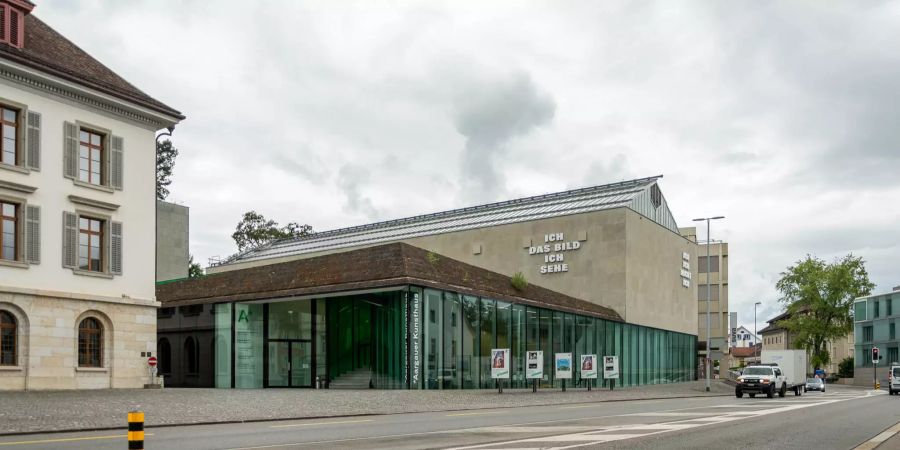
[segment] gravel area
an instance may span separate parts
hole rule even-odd
[[[610,390],[570,389],[566,392],[544,389],[535,394],[528,390],[504,390],[502,396],[491,390],[423,391],[396,390],[222,389],[189,389],[171,388],[160,390],[121,389],[113,390],[0,392],[0,435],[41,432],[123,428],[127,426],[126,413],[135,410],[145,411],[146,426],[181,425],[206,423],[251,421],[453,410],[662,398],[733,395],[733,387],[718,381],[713,383],[711,392],[705,392],[703,381],[685,383],[647,386]]]

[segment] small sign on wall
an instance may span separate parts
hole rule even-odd
[[[509,349],[491,349],[491,377],[495,379],[510,379],[509,360]]]

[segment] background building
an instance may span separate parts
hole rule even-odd
[[[157,200],[156,207],[156,281],[166,281],[184,278],[188,277],[189,257],[189,208],[178,204]]]
[[[731,348],[739,348],[752,347],[758,343],[759,343],[759,339],[754,335],[752,331],[743,326],[739,326],[733,333],[729,333]]]
[[[785,312],[767,321],[768,325],[759,332],[763,350],[784,350],[797,349],[796,336],[781,325],[781,321],[790,317],[789,313]],[[822,368],[829,374],[836,374],[840,363],[843,359],[853,356],[853,348],[854,336],[849,332],[847,336],[829,341],[825,345],[831,357],[831,362]],[[807,372],[812,373],[815,368],[810,366]]]
[[[713,367],[720,367],[725,359],[729,349],[728,296],[728,244],[721,241],[714,241],[710,244],[706,241],[699,241],[697,256],[695,283],[697,287],[698,317],[697,325],[698,345],[697,353],[700,366],[706,356],[707,318],[707,298],[709,298],[709,332],[711,352],[710,357],[713,362]],[[686,227],[679,230],[680,234],[697,243],[697,227]],[[709,265],[707,265],[707,251],[709,255]]]
[[[855,341],[854,350],[854,384],[868,386],[872,386],[874,368],[871,357],[871,351],[872,347],[878,347],[883,358],[878,366],[879,378],[884,386],[887,375],[887,368],[894,362],[900,362],[900,340],[897,333],[897,323],[900,319],[900,286],[895,286],[891,292],[873,295],[857,299],[854,303],[854,336]]]
[[[31,14],[32,3],[22,0],[0,0],[0,101],[3,143],[0,158],[0,197],[3,235],[0,273],[0,390],[139,387],[147,381],[146,352],[155,351],[156,313],[154,264],[155,240],[154,221],[147,219],[155,214],[155,130],[173,126],[184,117],[179,112],[147,96]]]

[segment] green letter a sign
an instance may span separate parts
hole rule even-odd
[[[241,310],[239,314],[238,321],[239,322],[243,321],[244,322],[249,322],[248,316],[248,312],[245,310]]]

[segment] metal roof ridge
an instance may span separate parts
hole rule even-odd
[[[276,243],[288,241],[303,240],[319,237],[326,237],[332,234],[342,234],[354,230],[360,230],[384,227],[389,224],[398,224],[419,221],[425,219],[445,217],[467,212],[486,211],[505,206],[510,206],[542,200],[572,196],[577,194],[621,187],[628,185],[635,185],[654,181],[662,177],[662,175],[655,176],[620,182],[546,194],[521,198],[455,209],[445,211],[389,220],[343,228],[328,230],[304,237],[277,241]]]

